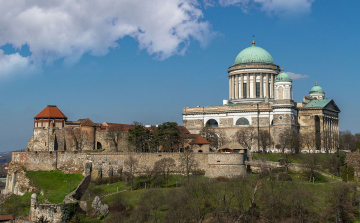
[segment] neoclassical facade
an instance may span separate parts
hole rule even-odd
[[[275,145],[280,143],[282,134],[290,128],[303,133],[309,132],[315,134],[318,139],[322,138],[326,133],[334,136],[338,135],[339,131],[338,127],[340,110],[332,99],[326,99],[324,90],[317,83],[310,91],[308,96],[304,96],[302,102],[293,102],[293,96],[292,81],[288,74],[283,71],[274,61],[271,55],[264,49],[255,45],[254,39],[251,46],[244,49],[237,56],[233,65],[228,69],[229,81],[229,99],[223,100],[223,105],[207,107],[188,107],[183,109],[183,124],[192,134],[198,134],[204,126],[209,125],[219,132],[220,131],[224,132],[228,139],[233,139],[237,130],[244,128],[252,128],[257,131],[264,130],[268,131],[274,140],[273,149]],[[316,148],[320,149],[324,147],[323,142],[317,140]],[[257,145],[252,149],[258,149]]]

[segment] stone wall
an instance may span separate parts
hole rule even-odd
[[[175,162],[175,173],[182,173],[181,164],[181,159],[184,153],[123,153],[117,152],[111,153],[107,152],[97,153],[90,153],[71,151],[40,151],[38,152],[12,152],[12,161],[10,165],[16,167],[8,170],[8,178],[11,179],[12,174],[19,175],[23,170],[34,171],[38,170],[47,171],[58,169],[67,174],[76,173],[81,173],[85,176],[90,175],[94,179],[101,177],[107,177],[120,174],[129,171],[129,167],[124,163],[131,156],[139,162],[135,171],[136,176],[146,173],[147,169],[152,168],[156,162],[163,158],[172,158]],[[205,171],[206,177],[216,177],[220,176],[231,177],[245,174],[244,158],[243,154],[200,153],[199,153],[193,153],[193,156],[198,165],[197,169]],[[27,178],[25,175],[20,179],[15,178],[14,184],[19,183],[18,190],[21,192],[27,192],[26,185],[29,186],[28,182],[23,184],[21,188],[19,182]],[[10,179],[9,185],[12,183]]]
[[[31,199],[31,203],[29,215],[29,220],[35,222],[39,220],[42,216],[47,220],[52,223],[56,223],[61,221],[62,213],[62,204],[46,204],[38,203],[37,200],[37,196],[36,194],[32,194]]]

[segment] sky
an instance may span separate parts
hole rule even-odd
[[[280,66],[293,78],[294,101],[301,101],[303,96],[308,95],[316,80],[326,93],[326,98],[332,98],[340,109],[340,130],[349,130],[353,133],[359,132],[360,120],[357,115],[360,108],[358,101],[360,79],[358,70],[360,46],[360,1],[346,0],[154,0],[67,0],[59,1],[37,0],[0,0],[0,96],[0,151],[25,149],[32,134],[34,117],[48,105],[56,105],[71,120],[89,118],[96,123],[109,122],[129,124],[134,121],[154,125],[173,120],[182,126],[182,111],[184,107],[221,105],[223,99],[228,99],[228,68],[233,64],[238,52],[251,45],[253,33],[257,45],[265,49],[271,54],[276,64]]]

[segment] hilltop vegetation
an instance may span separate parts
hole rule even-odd
[[[38,189],[34,192],[38,194],[38,201],[43,203],[45,199],[55,204],[62,203],[66,195],[76,189],[76,188],[83,178],[82,174],[65,174],[58,170],[53,171],[27,171],[26,174],[30,180],[30,184]],[[13,195],[2,204],[0,206],[1,213],[6,214],[12,214],[15,216],[21,216],[25,215],[29,213],[31,199],[30,198],[32,193],[27,192],[22,196]]]

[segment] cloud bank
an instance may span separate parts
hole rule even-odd
[[[286,72],[292,80],[299,80],[309,78],[309,76],[307,75],[297,74],[290,72]]]
[[[212,28],[210,22],[205,20],[200,2],[196,0],[79,0],[63,0],[59,1],[39,0],[0,0],[0,14],[0,47],[9,44],[19,51],[26,44],[29,48],[31,55],[26,57],[18,53],[6,54],[0,49],[0,78],[16,74],[27,74],[41,70],[44,65],[51,65],[55,60],[63,59],[65,64],[73,64],[78,62],[85,52],[95,56],[105,56],[110,49],[119,47],[120,39],[129,36],[133,38],[138,42],[140,50],[144,50],[157,59],[162,60],[174,55],[184,55],[191,41],[198,41],[201,46],[206,46],[217,34]],[[220,0],[216,2],[212,0],[203,0],[204,7],[227,6],[241,6],[244,12],[255,4],[260,5],[260,10],[270,14],[296,10],[305,11],[310,11],[312,0]]]
[[[184,54],[191,40],[199,41],[202,46],[206,45],[215,33],[211,29],[211,24],[206,21],[202,21],[203,13],[196,1],[190,0],[121,0],[65,0],[59,1],[37,0],[0,0],[1,7],[0,28],[0,47],[8,43],[19,50],[26,43],[32,55],[28,57],[23,57],[18,53],[6,55],[0,50],[0,76],[5,76],[18,71],[27,67],[36,66],[40,67],[44,64],[50,64],[55,60],[63,58],[65,63],[76,63],[85,52],[95,56],[103,56],[107,54],[110,48],[120,47],[116,41],[126,36],[130,36],[138,42],[140,50],[146,50],[148,54],[153,55],[158,59],[165,59],[175,54]]]

